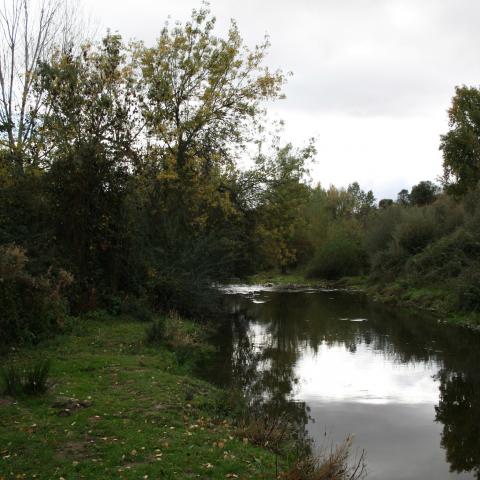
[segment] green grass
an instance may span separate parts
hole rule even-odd
[[[271,452],[254,446],[238,437],[229,422],[216,416],[219,392],[214,386],[190,376],[188,363],[180,362],[175,352],[164,347],[152,347],[145,344],[145,324],[124,318],[90,319],[79,322],[71,335],[59,337],[34,348],[21,350],[0,359],[2,363],[19,359],[23,362],[47,358],[51,360],[51,384],[47,393],[38,397],[17,399],[0,398],[0,479],[117,479],[274,478],[275,458]],[[86,403],[68,411],[53,406],[58,397],[73,397]]]

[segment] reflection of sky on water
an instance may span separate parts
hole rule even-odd
[[[472,479],[472,474],[468,472],[456,473],[451,471],[445,461],[445,454],[439,447],[442,428],[435,420],[435,406],[439,399],[439,382],[436,376],[442,366],[434,360],[401,362],[387,345],[385,350],[379,350],[359,339],[353,351],[340,342],[329,343],[321,342],[314,350],[304,342],[299,342],[299,356],[294,366],[294,376],[299,379],[292,392],[291,400],[306,402],[310,409],[310,420],[307,429],[319,454],[352,433],[355,437],[354,446],[357,456],[361,449],[365,450],[368,469],[368,480],[410,480],[418,477],[423,480],[452,479]],[[264,347],[272,344],[272,337],[265,324],[251,323],[248,329],[248,335],[256,352],[261,352]],[[268,370],[270,361],[265,358],[258,366],[259,371]]]
[[[449,465],[445,461],[445,453],[439,446],[442,429],[442,425],[434,421],[434,406],[424,403],[393,403],[377,404],[342,401],[329,401],[325,403],[317,399],[312,402],[308,401],[311,408],[310,416],[316,420],[307,426],[310,434],[315,440],[318,451],[330,447],[331,443],[339,442],[348,434],[354,433],[354,453],[362,450],[366,451],[367,473],[367,480],[441,480],[448,479],[463,480],[474,478],[472,473],[465,472],[460,474],[449,471]]]
[[[376,404],[397,403],[414,404],[427,403],[434,404],[438,399],[438,383],[432,378],[438,371],[438,367],[432,363],[411,363],[403,364],[394,361],[387,356],[373,350],[363,343],[357,344],[355,352],[351,352],[343,346],[339,345],[330,346],[322,343],[315,354],[311,349],[304,349],[295,367],[295,373],[300,378],[299,389],[295,397],[301,400],[310,401],[314,400],[355,402]]]
[[[438,382],[434,378],[440,367],[434,361],[401,363],[393,356],[377,350],[362,342],[357,343],[354,353],[341,344],[329,345],[323,341],[315,351],[306,345],[302,348],[294,370],[296,376],[299,380],[294,397],[295,399],[308,402],[323,401],[339,401],[378,404],[396,403],[401,404],[436,404],[439,395]],[[264,325],[252,323],[249,327],[249,336],[256,352],[260,351],[264,346],[269,344],[270,335]],[[265,365],[260,364],[259,368],[264,369]]]

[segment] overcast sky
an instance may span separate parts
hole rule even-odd
[[[409,188],[420,180],[434,179],[442,172],[442,159],[438,147],[440,134],[448,130],[447,110],[456,85],[466,84],[476,86],[480,85],[480,0],[472,0],[210,0],[210,8],[217,18],[218,34],[225,32],[231,18],[235,19],[247,45],[252,46],[262,41],[265,34],[269,35],[271,43],[268,65],[294,72],[285,89],[287,99],[277,103],[270,109],[273,117],[286,120],[285,139],[299,146],[304,145],[311,136],[317,137],[318,157],[312,172],[313,179],[325,185],[345,186],[357,180],[364,189],[373,189],[377,198],[394,197],[401,188]],[[85,9],[99,25],[98,31],[117,30],[126,38],[138,38],[150,44],[155,40],[168,16],[173,20],[187,20],[192,9],[200,7],[200,0],[84,0]]]

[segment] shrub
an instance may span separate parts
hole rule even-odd
[[[408,252],[395,241],[391,241],[387,249],[378,252],[371,258],[371,276],[373,280],[394,281],[398,274],[402,269],[409,256]]]
[[[145,336],[146,343],[153,344],[157,344],[165,340],[166,332],[166,322],[164,317],[159,317],[152,322],[146,329]]]
[[[314,278],[337,279],[343,276],[352,275],[357,275],[363,272],[366,265],[366,254],[359,242],[346,236],[340,236],[331,238],[325,242],[315,256],[307,272],[307,277]]]
[[[20,394],[22,390],[22,378],[20,370],[16,366],[12,365],[8,365],[0,370],[2,380],[4,385],[3,388],[3,393],[14,397]]]
[[[48,388],[48,379],[50,371],[50,360],[41,360],[30,366],[22,367],[12,364],[1,369],[1,375],[4,386],[4,393],[11,396],[26,395],[38,395],[46,392]]]
[[[45,275],[32,276],[26,269],[28,259],[24,250],[16,245],[5,245],[0,247],[0,328],[5,342],[22,341],[34,342],[43,336],[51,335],[62,328],[67,311],[67,304],[62,294],[63,290],[72,283],[73,278],[67,271],[49,269]]]
[[[459,228],[454,232],[441,238],[427,246],[423,251],[409,259],[406,264],[405,270],[408,275],[432,282],[438,281],[447,278],[455,278],[471,263],[472,259],[476,258],[480,256],[480,247],[475,237],[464,228]]]
[[[435,237],[435,222],[420,209],[415,209],[411,208],[408,212],[407,216],[405,218],[396,228],[394,236],[401,247],[411,254],[417,253],[424,249]]]
[[[283,474],[281,478],[288,480],[359,480],[366,477],[366,471],[365,456],[364,452],[353,458],[350,452],[352,444],[352,436],[348,436],[345,441],[337,446],[328,453],[319,456],[309,455],[298,460],[293,468]]]
[[[368,220],[365,238],[365,247],[370,256],[374,255],[378,252],[387,249],[393,238],[395,230],[402,220],[404,209],[396,205],[392,205],[392,206],[384,210],[379,211]]]
[[[426,210],[431,217],[435,224],[437,237],[450,234],[463,224],[465,220],[465,211],[463,203],[459,202],[452,198],[444,194],[443,194],[431,205],[425,208]]]
[[[25,372],[23,384],[23,393],[30,395],[34,395],[44,393],[48,387],[47,382],[50,370],[50,360],[44,360],[36,363],[31,367],[26,369]]]
[[[457,302],[457,306],[461,311],[472,312],[480,312],[480,264],[478,263],[473,265],[469,268],[463,271],[458,280],[456,288]]]

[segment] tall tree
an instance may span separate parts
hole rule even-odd
[[[176,24],[173,28],[165,27],[156,45],[152,48],[139,47],[138,53],[145,87],[143,110],[151,140],[160,151],[163,162],[169,163],[177,173],[193,161],[196,167],[207,171],[215,164],[226,164],[231,161],[236,149],[243,146],[250,138],[252,124],[259,119],[263,110],[261,101],[279,97],[284,77],[280,72],[271,72],[262,65],[269,45],[267,41],[251,51],[244,46],[236,25],[233,21],[225,39],[214,35],[215,20],[207,9],[192,12],[192,18],[184,25]]]
[[[137,158],[136,140],[141,128],[136,122],[138,107],[136,96],[136,83],[120,35],[107,35],[98,48],[87,45],[79,54],[59,53],[50,62],[42,64],[39,73],[38,91],[45,99],[46,110],[41,119],[41,136],[43,141],[37,145],[44,151],[47,184],[46,189],[51,199],[53,223],[60,252],[81,284],[99,287],[102,282],[114,291],[129,275],[125,261],[130,247],[125,229],[127,225],[125,200],[131,185],[131,173]]]
[[[442,150],[443,156],[444,180],[447,190],[455,194],[463,194],[468,190],[476,186],[480,179],[480,90],[473,87],[462,86],[456,88],[451,107],[448,112],[450,130],[445,134],[441,136],[440,150]]]
[[[406,189],[402,189],[397,195],[397,203],[402,206],[406,206],[410,205],[410,195],[408,190]]]
[[[418,206],[422,206],[430,204],[436,199],[439,192],[439,187],[430,181],[422,181],[412,187],[410,194],[410,204]]]
[[[309,250],[306,238],[302,237],[306,230],[305,208],[310,197],[311,189],[305,181],[308,174],[308,164],[313,158],[316,152],[313,141],[306,148],[295,150],[290,143],[283,147],[277,147],[273,156],[260,155],[257,159],[257,173],[260,177],[260,184],[263,185],[257,199],[255,228],[252,236],[259,262],[265,268],[279,268],[285,271],[287,267],[295,265],[301,260],[305,249]]]
[[[23,171],[25,159],[24,155],[36,126],[39,113],[44,103],[44,96],[33,92],[39,64],[49,58],[55,48],[66,49],[71,48],[76,31],[74,10],[70,9],[69,2],[60,0],[11,0],[0,5],[0,36],[2,47],[0,58],[0,138],[3,146],[6,147],[19,170]]]

